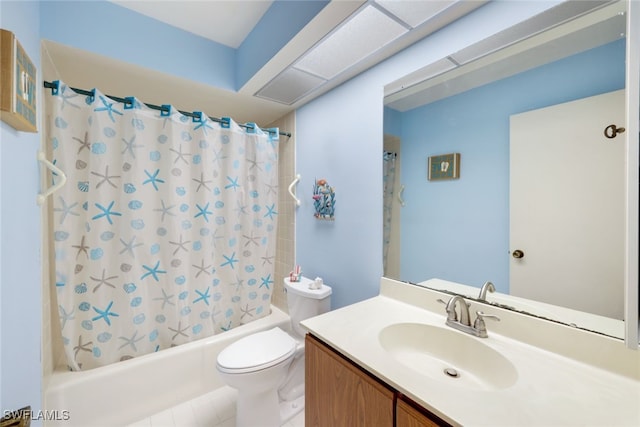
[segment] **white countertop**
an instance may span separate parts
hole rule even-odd
[[[640,384],[634,364],[640,361],[638,352],[622,353],[622,365],[631,366],[632,375],[624,375],[552,352],[500,334],[500,324],[522,317],[528,322],[527,316],[483,309],[501,315],[503,322],[487,322],[489,338],[476,338],[508,359],[517,370],[517,380],[510,387],[493,390],[480,390],[463,387],[453,379],[434,380],[419,374],[420,367],[410,367],[398,362],[383,348],[378,339],[379,332],[388,325],[410,322],[446,327],[444,306],[436,302],[437,298],[449,298],[437,292],[398,282],[385,289],[397,289],[400,294],[396,299],[393,291],[382,292],[379,296],[303,321],[302,325],[313,334],[394,388],[408,396],[448,422],[459,425],[531,426],[640,426]],[[563,340],[564,329],[558,329],[558,336],[549,336],[550,340]],[[617,351],[610,363],[616,364]],[[523,324],[523,330],[527,331],[530,326]],[[476,317],[472,305],[472,319]],[[421,298],[426,302],[420,307]],[[604,348],[612,344],[606,341]]]

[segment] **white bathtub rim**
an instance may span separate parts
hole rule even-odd
[[[215,358],[218,352],[242,336],[277,326],[290,332],[290,317],[276,306],[271,306],[271,313],[264,317],[220,334],[181,345],[106,366],[84,371],[70,371],[61,366],[52,374],[45,391],[44,407],[50,410],[70,410],[72,419],[61,425],[67,427],[73,425],[83,426],[94,425],[124,425],[149,416],[157,412],[214,390],[224,385],[217,375],[215,367]],[[125,408],[113,402],[110,407],[86,397],[82,392],[83,383],[87,381],[97,382],[106,381],[115,375],[120,377],[113,381],[123,383],[122,377],[132,371],[149,371],[153,367],[163,367],[164,360],[181,360],[183,358],[189,362],[186,366],[176,366],[176,377],[180,377],[179,373],[187,372],[189,376],[200,367],[204,373],[193,373],[195,378],[187,385],[176,390],[175,396],[168,397],[166,391],[157,398],[146,393],[143,399],[136,399],[135,407]],[[131,388],[144,387],[139,384],[131,383]],[[145,400],[149,400],[149,405],[140,405]],[[116,401],[125,399],[115,395]],[[155,392],[157,387],[148,387]],[[157,382],[157,379],[151,378],[151,382]],[[95,401],[95,408],[90,407]]]
[[[126,368],[140,364],[146,363],[149,358],[157,357],[157,354],[161,352],[165,355],[176,354],[189,351],[191,345],[201,345],[205,346],[213,342],[217,342],[222,339],[231,340],[248,334],[247,330],[258,329],[269,324],[273,321],[290,321],[289,317],[285,312],[272,305],[270,314],[254,321],[239,326],[224,332],[194,341],[168,348],[155,352],[135,357],[108,365],[84,371],[70,371],[66,365],[59,365],[55,367],[50,387],[54,387],[61,380],[66,382],[69,378],[83,374],[90,374],[100,375],[101,371],[106,371],[119,365]],[[290,324],[286,331],[290,333]]]

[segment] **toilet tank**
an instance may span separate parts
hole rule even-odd
[[[304,338],[306,331],[300,324],[301,321],[329,311],[330,309],[330,296],[332,292],[331,287],[323,284],[320,289],[310,289],[309,285],[313,283],[313,280],[301,276],[300,282],[291,282],[289,278],[284,278],[284,284],[286,295],[289,314],[291,318],[292,329],[297,338]]]

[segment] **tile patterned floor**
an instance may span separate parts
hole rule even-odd
[[[237,390],[226,386],[163,411],[152,416],[131,424],[126,427],[235,427],[236,403]],[[303,411],[281,427],[304,427],[304,410]]]

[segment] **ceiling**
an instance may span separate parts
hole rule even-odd
[[[481,42],[481,50],[476,46],[470,46],[388,85],[385,89],[385,105],[396,110],[403,112],[534,68],[626,37],[626,2],[590,1],[592,2],[568,2],[512,27]]]
[[[111,0],[111,2],[184,30],[232,48],[237,49],[273,3],[273,0],[213,1],[168,1],[146,0]]]
[[[141,101],[158,105],[170,103],[182,111],[202,111],[213,117],[229,116],[241,123],[252,121],[265,126],[437,30],[467,14],[487,2],[476,0],[399,1],[393,0],[335,0],[330,2],[236,92],[225,90],[119,61],[51,41],[44,41],[43,46],[49,62],[43,65],[43,71],[52,70],[53,76],[72,86],[87,89],[95,87],[110,95],[134,94]],[[238,47],[265,14],[273,1],[216,1],[113,0],[114,3],[181,29],[234,48]],[[132,76],[126,79],[120,78],[124,74]]]

